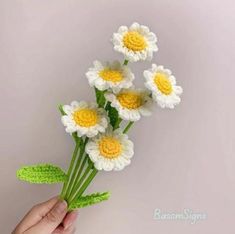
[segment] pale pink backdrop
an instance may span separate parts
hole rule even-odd
[[[115,53],[109,41],[112,34],[121,25],[130,24],[135,21],[149,26],[158,36],[160,49],[152,61],[164,65],[173,70],[178,82],[184,88],[183,101],[174,111],[157,109],[152,117],[142,119],[129,133],[135,144],[135,156],[130,167],[119,173],[100,173],[88,191],[112,191],[112,196],[108,202],[89,208],[81,209],[77,225],[79,234],[140,234],[144,233],[211,234],[234,234],[235,200],[235,159],[234,154],[235,130],[234,126],[235,112],[234,108],[235,92],[235,42],[235,2],[231,0],[176,0],[147,0],[143,1],[125,0],[76,1],[72,0],[27,0],[0,0],[0,104],[1,108],[0,135],[0,196],[1,200],[0,225],[0,233],[8,234],[30,207],[58,193],[61,186],[31,185],[16,180],[15,173],[16,169],[25,164],[33,164],[43,162],[51,162],[67,168],[73,146],[72,140],[64,131],[56,105],[76,99],[93,100],[94,96],[84,75],[94,59],[109,60],[122,58],[119,54]],[[153,219],[154,208],[176,212],[188,208],[207,214],[207,219],[192,225],[185,221],[161,221]],[[130,64],[136,75],[137,83],[141,86],[143,82],[142,71],[150,66],[149,62]]]

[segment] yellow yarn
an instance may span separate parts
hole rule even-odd
[[[171,83],[168,78],[166,74],[162,73],[156,73],[154,80],[155,84],[160,91],[164,94],[166,95],[170,95],[172,92],[172,87]]]
[[[111,81],[115,83],[119,82],[123,80],[123,76],[121,72],[116,70],[106,69],[103,70],[99,72],[99,76],[104,80],[109,81]]]
[[[133,91],[129,91],[127,92],[123,92],[117,95],[117,98],[122,107],[129,109],[136,109],[140,107],[143,103],[143,99],[141,94]]]
[[[90,127],[96,125],[98,123],[99,117],[96,111],[92,109],[85,108],[83,109],[78,110],[73,113],[73,118],[77,125],[81,126],[82,127]]]
[[[100,154],[106,158],[111,159],[117,158],[121,153],[122,152],[122,148],[121,144],[116,138],[112,137],[104,137],[100,140],[99,144],[99,148]]]
[[[123,38],[123,42],[125,46],[126,47],[130,50],[135,51],[140,51],[144,50],[147,46],[146,40],[145,39],[139,32],[135,31],[130,31],[126,33]]]

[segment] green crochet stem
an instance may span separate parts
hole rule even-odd
[[[67,199],[69,194],[70,194],[74,181],[75,177],[76,177],[76,173],[78,169],[79,168],[83,153],[82,154],[83,143],[82,143],[79,148],[80,148],[80,152],[79,153],[77,158],[76,156],[76,162],[74,162],[74,164],[73,168],[71,172],[71,178],[69,182],[68,183],[68,187],[66,191],[65,197],[64,197],[66,201]]]
[[[65,115],[66,115],[66,114],[63,109],[63,105],[61,104],[59,104],[58,108],[62,116]]]
[[[131,127],[134,123],[135,122],[130,121],[123,131],[124,134],[128,132]]]
[[[127,65],[129,61],[126,59],[125,58],[123,65]]]
[[[98,172],[99,171],[95,168],[93,168],[93,170],[85,181],[81,187],[74,195],[71,199],[70,203],[72,204],[72,203],[82,195],[91,182]]]
[[[75,164],[75,166],[72,172],[71,173],[71,179],[69,183],[68,187],[65,197],[66,201],[67,200],[74,186],[75,181],[76,177],[80,176],[78,175],[78,171],[82,160],[85,149],[86,143],[87,145],[88,138],[86,138],[84,142],[82,141],[80,145],[80,150],[79,155]]]
[[[99,171],[95,168],[93,168],[93,170],[89,176],[80,189],[75,197],[80,197],[84,192],[89,185],[92,181],[98,172]]]
[[[74,163],[75,163],[78,151],[81,141],[81,140],[79,137],[78,140],[76,142],[75,148],[73,153],[71,162],[70,163],[69,169],[67,175],[67,179],[64,183],[61,194],[60,193],[60,197],[64,199],[67,192],[68,186],[70,182],[71,178],[71,174],[74,167]]]
[[[77,197],[76,194],[82,183],[83,183],[91,169],[93,165],[89,164],[88,165],[86,169],[80,179],[80,177],[77,177],[77,182],[73,189],[71,194],[68,200],[68,203],[72,203],[70,202]]]
[[[88,159],[88,155],[85,155],[83,159],[82,163],[76,178],[74,182],[74,185],[71,192],[70,193],[69,195],[68,193],[68,200],[70,200],[73,195],[79,187],[80,186],[80,182],[81,178],[80,179],[81,174],[84,169],[84,167]]]

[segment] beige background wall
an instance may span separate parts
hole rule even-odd
[[[75,99],[93,100],[94,96],[85,78],[84,74],[94,59],[110,60],[122,57],[113,51],[109,40],[113,32],[122,24],[131,24],[134,20],[147,25],[158,35],[160,49],[153,61],[171,68],[184,89],[183,102],[175,111],[156,109],[152,117],[143,119],[131,130],[130,135],[135,144],[135,157],[130,167],[119,173],[100,173],[89,191],[112,191],[112,196],[109,202],[81,210],[77,225],[79,234],[119,234],[146,233],[209,234],[234,233],[235,197],[234,118],[235,81],[234,72],[235,48],[234,44],[235,38],[234,24],[235,20],[235,4],[233,0],[176,0],[147,0],[143,1],[125,0],[102,0],[98,1],[52,0],[48,1],[22,0],[0,0],[0,120],[0,197],[1,201],[0,224],[0,234],[7,234],[33,204],[44,200],[58,193],[60,186],[31,185],[17,181],[15,177],[15,170],[25,164],[32,164],[42,162],[52,162],[66,168],[69,161],[73,145],[69,136],[65,133],[56,107],[58,103],[67,103]],[[193,225],[186,221],[161,221],[153,219],[153,213],[156,207],[166,211],[181,211],[186,207],[198,212],[205,212],[208,218]],[[150,63],[130,64],[136,75],[139,85],[142,85],[142,71],[150,66]]]

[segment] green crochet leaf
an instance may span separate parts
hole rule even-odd
[[[96,97],[96,101],[99,107],[104,107],[106,100],[104,95],[105,91],[101,91],[96,88],[95,89]]]
[[[37,164],[39,165],[25,166],[23,167],[17,171],[17,178],[19,178],[21,180],[26,181],[30,183],[43,184],[48,184],[64,182],[66,178],[66,175],[62,169],[56,166],[48,164]]]
[[[108,115],[110,119],[110,123],[113,127],[114,129],[114,127],[117,128],[119,127],[119,122],[120,122],[119,118],[118,111],[110,105],[108,108]]]
[[[79,208],[83,208],[84,207],[93,205],[109,199],[110,195],[110,193],[109,192],[106,192],[102,193],[96,193],[78,198],[76,201],[72,202],[69,206],[69,210],[74,210]]]

